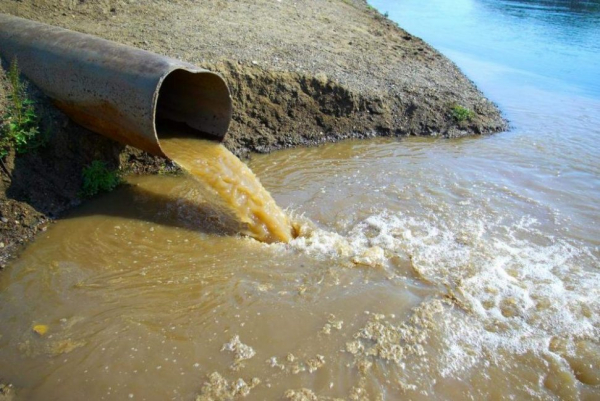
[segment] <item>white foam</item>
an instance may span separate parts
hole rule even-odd
[[[600,339],[600,262],[584,245],[544,233],[535,218],[526,216],[508,224],[500,217],[484,219],[479,215],[458,221],[431,214],[422,219],[401,214],[381,213],[368,218],[358,224],[345,236],[319,229],[306,222],[301,236],[289,244],[294,249],[324,257],[363,260],[366,264],[392,266],[387,259],[396,254],[410,260],[421,276],[444,291],[452,291],[460,306],[468,312],[458,315],[450,310],[440,322],[440,328],[446,347],[441,356],[444,375],[469,367],[484,353],[488,355],[501,348],[513,353],[536,352],[548,352],[548,345],[552,337],[568,339]]]

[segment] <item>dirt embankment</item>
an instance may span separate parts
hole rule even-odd
[[[0,11],[98,36],[184,60],[220,72],[229,84],[234,100],[234,116],[225,144],[239,156],[252,151],[265,152],[290,146],[309,145],[351,137],[425,135],[452,137],[496,132],[505,129],[506,125],[499,112],[452,63],[421,40],[407,33],[359,0],[298,0],[294,2],[262,0],[151,1],[13,0],[0,0]],[[0,264],[53,218],[78,203],[82,168],[95,159],[105,160],[109,166],[131,171],[152,173],[175,168],[170,163],[116,143],[75,125],[31,85],[30,94],[35,101],[41,130],[49,136],[49,145],[30,154],[7,156],[0,169]],[[460,105],[475,111],[471,121],[456,122],[452,115],[452,105]],[[0,117],[6,105],[6,80],[0,76]]]

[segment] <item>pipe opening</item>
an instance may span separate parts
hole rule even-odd
[[[232,112],[232,106],[228,88],[223,80],[219,75],[209,72],[191,72],[181,69],[176,69],[168,74],[160,85],[155,116],[156,129],[158,138],[171,135],[175,132],[219,141],[223,140],[228,128]]]

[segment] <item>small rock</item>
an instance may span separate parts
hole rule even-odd
[[[40,336],[44,336],[47,332],[48,331],[48,327],[47,325],[39,324],[33,326],[33,331]]]
[[[8,385],[1,383],[0,384],[0,400],[10,401],[14,399],[15,393],[14,393],[12,384],[8,384]]]
[[[3,223],[7,223],[8,221],[9,220],[5,217],[3,217],[0,219],[2,222]]]

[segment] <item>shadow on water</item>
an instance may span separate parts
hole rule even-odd
[[[190,200],[190,194],[183,191],[168,191],[162,192],[159,185],[148,186],[135,183],[127,183],[113,192],[102,196],[86,203],[63,218],[63,220],[76,219],[94,216],[107,216],[115,219],[115,224],[118,219],[143,221],[159,225],[179,228],[195,232],[216,235],[235,235],[244,229],[243,224],[217,206],[205,202],[200,195]],[[149,180],[173,180],[173,177],[144,177]]]
[[[505,0],[501,1],[487,0],[483,0],[479,3],[493,12],[503,14],[509,17],[520,19],[530,19],[563,30],[568,30],[575,27],[579,30],[594,30],[598,27],[596,25],[600,20],[600,0],[587,1],[575,0],[535,0],[531,1],[517,0]],[[565,32],[565,36],[570,36],[574,32]]]
[[[491,5],[497,4],[500,9],[506,8],[503,4],[513,5],[512,9],[522,8],[527,10],[542,9],[547,11],[551,10],[560,11],[566,11],[574,13],[600,13],[600,0],[505,0],[502,2],[495,2],[487,1]]]

